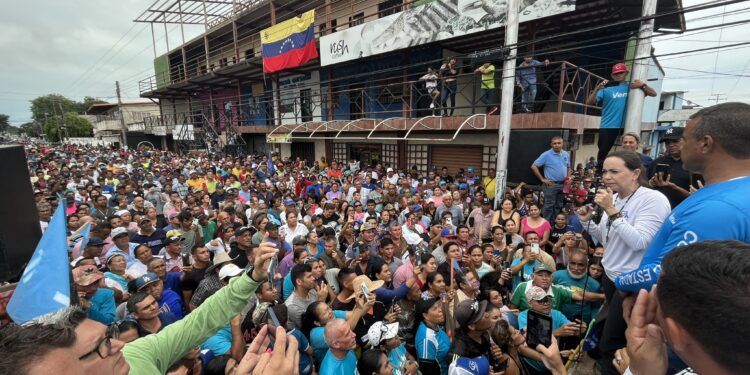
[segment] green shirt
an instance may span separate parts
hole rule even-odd
[[[495,69],[494,65],[490,64],[489,66],[485,68],[481,68],[484,69],[488,71],[488,73],[482,73],[482,80],[481,87],[484,89],[494,89],[495,87],[494,77]]]
[[[212,221],[208,221],[207,225],[204,227],[202,227],[202,235],[204,243],[205,244],[209,243],[214,237],[218,228],[216,222]]]
[[[222,288],[183,319],[168,326],[158,333],[149,335],[126,344],[122,350],[126,361],[130,366],[130,375],[146,374],[144,375],[164,374],[170,366],[185,355],[188,351],[202,343],[231,321],[233,317],[240,313],[259,285],[247,275],[242,275],[231,280],[228,286]]]
[[[547,293],[551,292],[553,298],[552,305],[552,309],[560,310],[562,306],[573,302],[573,294],[569,289],[553,285],[552,285]],[[527,286],[530,285],[531,281],[527,281],[519,284],[515,289],[511,298],[511,303],[521,311],[529,309],[528,301],[525,294]]]

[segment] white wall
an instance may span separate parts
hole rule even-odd
[[[296,124],[302,122],[301,116],[300,95],[301,90],[307,89],[311,89],[311,98],[312,120],[320,120],[322,115],[321,110],[321,97],[319,71],[314,71],[307,75],[297,75],[285,77],[279,79],[280,93],[281,102],[292,102],[290,112],[281,112],[281,124]],[[278,111],[278,106],[274,102],[274,106]],[[277,83],[273,82],[274,91]]]

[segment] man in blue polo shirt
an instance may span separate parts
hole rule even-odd
[[[631,272],[621,274],[614,280],[618,289],[636,293],[641,289],[649,290],[657,282],[661,269],[661,259],[676,247],[707,240],[737,240],[750,243],[750,200],[746,198],[750,189],[750,141],[750,104],[729,102],[705,108],[692,115],[682,135],[681,157],[684,169],[704,176],[706,186],[692,194],[675,208],[662,225],[644,254],[639,268]]]
[[[563,183],[566,177],[572,173],[570,166],[570,157],[567,151],[562,150],[563,146],[563,139],[559,136],[554,136],[551,140],[551,148],[540,155],[531,166],[532,171],[543,184],[544,202],[542,213],[543,217],[553,224],[555,215],[560,212],[563,206],[564,197],[563,192]],[[544,176],[542,174],[539,168],[543,168]]]
[[[627,106],[628,94],[630,89],[639,89],[643,90],[646,96],[656,97],[656,91],[645,83],[637,79],[633,80],[629,85],[626,81],[628,71],[628,67],[623,63],[617,63],[612,67],[611,74],[613,81],[617,83],[615,86],[605,87],[610,82],[606,80],[597,85],[587,99],[586,104],[591,105],[600,104],[602,108],[601,123],[598,142],[597,167],[601,169],[601,164],[608,154],[624,127],[625,111]]]

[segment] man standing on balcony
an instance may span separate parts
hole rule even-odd
[[[625,112],[627,105],[628,93],[630,89],[639,89],[643,90],[646,96],[656,97],[656,91],[645,83],[637,79],[633,80],[629,85],[626,81],[628,70],[627,66],[623,63],[617,63],[612,67],[611,74],[613,80],[618,84],[610,87],[606,87],[609,81],[605,80],[600,83],[588,97],[586,103],[588,105],[600,104],[602,108],[598,145],[597,164],[598,169],[601,170],[601,164],[608,154],[624,127]]]
[[[495,69],[494,65],[488,62],[487,62],[475,70],[475,73],[481,73],[480,99],[487,107],[487,114],[490,115],[497,111],[497,107],[491,106],[490,105],[492,98],[492,93],[495,88],[495,80],[494,82]]]
[[[537,93],[537,74],[536,67],[544,64],[545,67],[549,65],[549,60],[545,59],[543,63],[533,58],[533,55],[530,53],[526,55],[516,71],[516,85],[522,92],[521,111],[527,113],[533,112],[534,103]]]

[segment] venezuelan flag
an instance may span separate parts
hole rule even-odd
[[[264,72],[270,73],[302,65],[311,60],[318,57],[314,34],[314,23],[315,13],[314,9],[296,17],[282,22],[261,31],[262,55]]]

